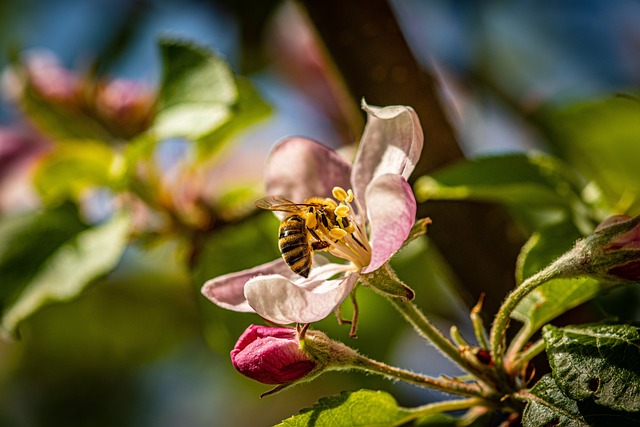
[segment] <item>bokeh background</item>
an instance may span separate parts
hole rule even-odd
[[[198,290],[206,279],[277,258],[276,237],[277,221],[268,214],[251,214],[244,220],[211,234],[201,248],[198,265],[185,267],[183,247],[174,239],[131,243],[115,271],[97,281],[73,301],[48,305],[20,325],[20,340],[0,342],[0,425],[14,427],[51,426],[129,426],[144,427],[273,425],[329,394],[366,387],[391,391],[402,406],[419,405],[443,396],[360,374],[330,373],[309,384],[260,400],[267,388],[234,372],[228,355],[236,339],[250,323],[261,323],[257,316],[227,312],[207,302]],[[289,1],[225,0],[1,0],[0,9],[0,65],[4,70],[15,55],[54,58],[66,70],[135,81],[153,91],[162,77],[157,37],[170,35],[197,42],[221,54],[237,73],[249,79],[272,110],[269,116],[236,134],[222,153],[216,153],[214,168],[204,161],[197,166],[207,171],[197,185],[179,175],[189,142],[178,140],[165,141],[158,149],[157,161],[167,173],[167,189],[177,198],[196,189],[202,197],[213,198],[240,183],[260,194],[262,163],[271,145],[287,135],[304,135],[350,152],[363,118],[346,113],[338,81],[302,5]],[[632,0],[588,1],[494,1],[394,0],[389,4],[419,64],[438,81],[438,93],[466,156],[540,148],[563,156],[586,168],[599,169],[578,143],[579,132],[561,132],[553,126],[555,112],[622,94],[633,94],[640,81],[640,3]],[[431,347],[424,345],[383,300],[365,289],[358,294],[361,308],[359,338],[348,339],[348,326],[338,326],[332,317],[316,326],[373,357],[429,374],[456,373]],[[4,73],[0,115],[0,212],[5,218],[38,208],[43,204],[29,177],[47,137],[12,100],[11,83]],[[430,241],[421,238],[394,261],[399,275],[417,291],[417,301],[444,331],[454,322],[469,336],[466,308],[471,300]],[[603,135],[620,134],[618,147],[637,152],[637,127],[612,120],[599,129]],[[109,209],[104,197],[94,193],[83,207],[87,216],[100,219]],[[15,143],[34,140],[27,150],[14,150]],[[610,160],[605,170],[614,170],[617,159]],[[610,177],[610,183],[632,175]]]

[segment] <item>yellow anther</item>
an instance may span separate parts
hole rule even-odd
[[[305,223],[307,228],[311,229],[315,229],[317,225],[317,221],[316,217],[315,212],[307,212],[305,215]]]
[[[349,214],[350,210],[350,209],[347,205],[341,204],[339,206],[335,208],[334,212],[337,217],[345,217]]]
[[[341,187],[337,186],[333,188],[332,193],[332,194],[336,200],[340,201],[344,201],[348,196],[348,192],[346,191]]]
[[[354,194],[351,188],[347,191],[347,195],[345,199],[343,200],[346,201],[348,203],[352,202],[354,198]]]
[[[334,228],[330,230],[329,231],[329,236],[333,239],[341,239],[348,234],[346,231],[340,228]]]
[[[345,231],[350,234],[354,232],[356,229],[354,225],[353,224],[349,224],[346,228],[344,228]]]

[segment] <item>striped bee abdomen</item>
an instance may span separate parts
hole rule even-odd
[[[305,221],[301,216],[293,214],[284,219],[280,226],[279,235],[279,246],[283,259],[292,271],[306,278],[309,274],[312,263],[312,251],[309,244],[307,230]]]

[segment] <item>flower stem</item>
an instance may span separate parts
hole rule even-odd
[[[514,372],[520,370],[523,365],[528,362],[540,353],[545,350],[546,344],[544,340],[540,339],[531,345],[529,348],[522,352],[515,358],[510,367]]]
[[[435,378],[419,374],[383,363],[358,354],[358,357],[350,362],[350,367],[381,375],[396,380],[400,380],[420,386],[458,395],[476,397],[485,397],[480,387],[476,384],[471,384],[451,379],[441,378]]]
[[[523,282],[509,294],[505,301],[504,301],[494,319],[490,333],[490,343],[491,351],[495,366],[498,372],[504,372],[504,353],[506,332],[511,314],[520,302],[531,292],[539,286],[547,282],[552,279],[570,276],[576,272],[566,263],[567,259],[571,256],[569,252],[546,268],[540,271]]]
[[[456,363],[462,368],[475,376],[478,375],[476,371],[470,367],[467,361],[461,354],[458,348],[439,331],[417,307],[413,303],[395,298],[387,298],[390,302],[405,318],[421,336],[428,340],[446,356]]]

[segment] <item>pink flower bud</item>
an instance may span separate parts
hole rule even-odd
[[[612,253],[622,251],[628,251],[628,253],[634,253],[640,250],[640,225],[637,224],[630,229],[614,237],[602,250],[606,253]],[[640,278],[640,260],[633,259],[628,262],[623,262],[618,265],[612,267],[607,270],[607,274],[629,280],[636,280]],[[617,215],[608,218],[597,227],[596,231],[604,230],[614,225],[632,220],[631,216]]]
[[[316,367],[316,361],[300,348],[296,330],[291,328],[276,328],[263,326],[251,325],[245,331],[238,340],[234,348],[231,352],[231,359],[234,366],[241,374],[260,382],[267,384],[283,384],[303,378]]]

